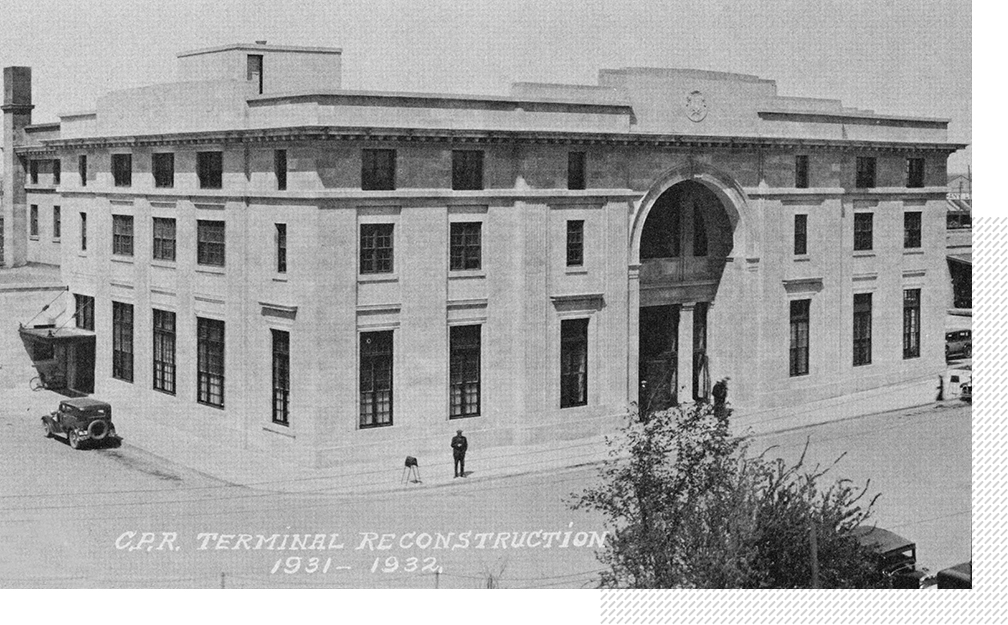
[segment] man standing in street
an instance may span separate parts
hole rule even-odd
[[[458,429],[456,435],[451,441],[451,447],[453,450],[455,478],[461,477],[465,477],[464,462],[467,449],[467,439],[462,434],[462,430]]]

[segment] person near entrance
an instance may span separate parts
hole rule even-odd
[[[451,447],[453,451],[454,462],[455,478],[461,477],[465,477],[465,471],[464,467],[465,461],[465,456],[468,446],[466,437],[462,435],[462,430],[458,429],[456,436],[451,439]]]

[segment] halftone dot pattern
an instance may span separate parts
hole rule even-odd
[[[973,590],[801,590],[797,591],[777,590],[726,591],[706,590],[603,590],[600,596],[600,622],[607,625],[634,624],[735,622],[800,623],[985,623],[1001,621],[1008,607],[1007,594],[1000,591],[1006,561],[1000,541],[1006,536],[1006,522],[1002,515],[1008,471],[1005,464],[1008,427],[1008,352],[999,349],[1008,339],[1008,223],[1008,218],[980,218],[973,221],[973,255],[979,270],[974,277],[974,386],[978,391],[973,409],[972,445],[973,449],[973,524],[972,531],[974,582]]]

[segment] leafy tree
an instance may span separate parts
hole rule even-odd
[[[863,504],[869,484],[860,489],[844,479],[821,486],[830,468],[806,467],[804,452],[796,464],[749,453],[748,444],[729,433],[730,407],[723,401],[727,383],[723,381],[714,406],[704,402],[652,412],[632,413],[617,436],[607,440],[610,458],[599,468],[599,483],[573,496],[571,507],[602,512],[612,536],[598,556],[608,568],[599,579],[602,587],[659,588],[795,588],[812,586],[810,531],[816,529],[820,587],[855,588],[884,587],[885,581],[875,566],[875,556],[849,533],[868,520],[877,495]]]

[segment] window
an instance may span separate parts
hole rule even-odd
[[[162,218],[154,217],[153,222],[153,259],[158,260],[170,261],[174,262],[176,259],[176,220],[173,218]]]
[[[904,212],[904,248],[921,248],[921,235],[922,213],[918,211]]]
[[[477,270],[481,268],[481,222],[457,222],[450,224],[450,267],[451,271],[468,270]]]
[[[903,308],[903,359],[916,358],[920,356],[920,305],[921,289],[904,289]]]
[[[588,345],[588,319],[575,319],[573,320],[561,320],[561,408],[587,405],[588,365],[587,349]]]
[[[75,304],[75,324],[77,328],[94,332],[94,298],[90,296],[74,294]]]
[[[131,154],[113,154],[111,157],[111,162],[114,186],[119,187],[127,187],[131,186],[132,163],[132,158]]]
[[[78,168],[80,179],[80,187],[87,187],[87,155],[79,155],[78,160]]]
[[[61,159],[54,159],[52,163],[53,171],[53,185],[61,185]]]
[[[160,188],[172,188],[174,185],[174,153],[154,153],[152,156],[152,167],[155,187]]]
[[[31,184],[35,185],[39,184],[39,163],[35,160],[31,160],[29,163],[29,168],[30,178]]]
[[[912,188],[920,188],[924,187],[924,180],[925,162],[924,158],[907,158],[906,163],[906,173],[907,187]]]
[[[693,255],[696,257],[703,257],[707,255],[707,248],[708,244],[703,212],[703,204],[696,200],[693,204]]]
[[[806,155],[796,155],[795,160],[795,188],[809,188],[809,157]]]
[[[222,408],[224,404],[224,322],[219,320],[197,317],[197,402]]]
[[[30,236],[37,238],[39,235],[38,210],[38,205],[30,205]]]
[[[253,83],[257,88],[259,94],[263,94],[263,55],[257,55],[251,54],[247,56],[247,80]]]
[[[87,214],[84,212],[80,212],[80,247],[81,251],[87,251]]]
[[[153,309],[153,388],[174,395],[176,391],[176,364],[175,360],[176,340],[176,313],[169,311]]]
[[[868,293],[854,294],[853,317],[853,365],[858,366],[870,364],[872,355],[871,351],[872,327],[872,294]]]
[[[360,273],[364,274],[379,273],[391,273],[393,269],[393,224],[362,224],[360,228]]]
[[[392,384],[393,365],[392,360],[393,354],[392,331],[362,332],[360,338],[360,428],[391,426],[393,421]]]
[[[570,152],[568,155],[568,189],[575,190],[582,190],[586,188],[585,161],[586,156],[584,152]]]
[[[53,239],[58,241],[61,237],[61,210],[60,206],[53,206]]]
[[[809,374],[809,341],[810,299],[794,300],[790,302],[790,336],[789,375],[792,377],[805,375]]]
[[[197,152],[197,171],[200,189],[218,189],[222,188],[222,172],[223,168],[222,157],[222,152],[217,151]]]
[[[481,325],[455,326],[450,328],[450,418],[458,418],[480,415],[481,378],[480,373],[481,340]]]
[[[798,256],[807,255],[807,214],[796,214],[794,217],[794,255]]]
[[[197,263],[201,265],[225,267],[225,223],[221,221],[197,220]]]
[[[289,401],[290,397],[289,370],[290,359],[289,354],[289,332],[272,329],[272,376],[273,398],[272,422],[285,426],[289,425]]]
[[[274,150],[274,171],[277,183],[277,190],[287,190],[287,174],[288,170],[287,161],[287,150]]]
[[[873,249],[873,213],[854,213],[854,251],[869,251]]]
[[[567,227],[566,252],[566,263],[568,267],[582,266],[584,261],[584,220],[567,220]]]
[[[118,379],[129,382],[133,382],[133,305],[112,301],[113,312],[112,318],[113,326],[113,334],[112,338],[113,346],[112,378]]]
[[[452,150],[452,190],[480,190],[484,189],[483,176],[483,165],[484,155],[482,150]]]
[[[857,157],[856,162],[856,188],[874,188],[876,185],[876,157]]]
[[[125,215],[113,215],[113,255],[133,256],[133,217]]]
[[[276,268],[278,273],[286,273],[287,269],[287,235],[286,224],[279,223],[275,224],[276,230]]]
[[[363,149],[362,154],[361,190],[394,190],[396,178],[396,150],[390,149]]]

